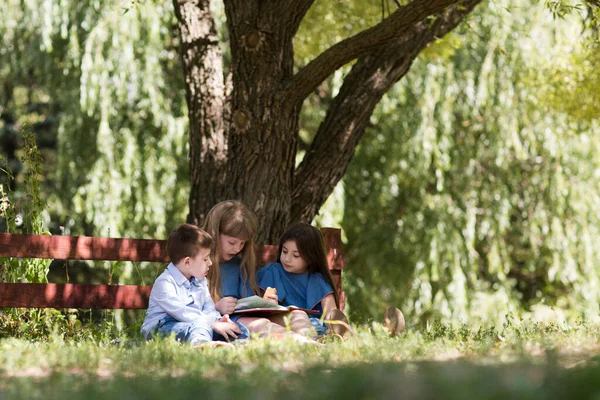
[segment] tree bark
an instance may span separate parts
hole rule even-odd
[[[292,183],[298,136],[298,120],[301,106],[287,102],[281,87],[293,74],[293,39],[302,18],[313,1],[270,1],[227,0],[225,5],[231,45],[233,89],[231,95],[232,116],[229,134],[229,151],[227,175],[228,197],[240,200],[251,207],[260,218],[258,242],[276,243],[289,222]]]
[[[413,61],[424,48],[456,27],[462,20],[481,0],[470,0],[462,3],[461,7],[454,6],[449,9],[432,24],[425,20],[418,23],[400,37],[359,60],[345,79],[339,93],[333,101],[316,135],[311,147],[296,171],[292,199],[291,222],[311,222],[336,185],[344,175],[367,125],[375,107],[386,92],[408,72]]]
[[[181,44],[181,53],[184,70],[189,119],[190,189],[188,223],[201,224],[208,210],[221,199],[225,180],[227,153],[227,140],[224,120],[226,109],[222,57],[215,22],[210,10],[210,0],[174,0],[175,12],[178,22]]]

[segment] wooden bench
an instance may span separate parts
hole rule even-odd
[[[140,239],[87,237],[83,236],[57,236],[12,234],[0,233],[0,264],[4,257],[51,259],[64,260],[93,260],[147,262],[155,262],[168,263],[168,258],[165,250],[166,240],[148,240]],[[20,283],[0,283],[0,308],[20,307],[27,308],[72,308],[95,309],[147,309],[151,286],[92,284]],[[327,259],[343,306],[345,297],[341,287],[341,275],[345,266],[341,238],[341,230],[333,228],[322,228],[327,254]],[[277,259],[278,246],[274,245],[255,245],[259,265],[264,265]]]

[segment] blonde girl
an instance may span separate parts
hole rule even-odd
[[[222,315],[233,314],[238,299],[262,293],[256,281],[256,257],[254,249],[254,236],[257,230],[258,221],[254,213],[239,201],[229,200],[218,203],[212,208],[207,215],[203,228],[214,238],[215,246],[212,256],[212,266],[208,275],[210,292],[215,302],[215,307]],[[272,334],[285,334],[286,330],[283,326],[276,324],[265,318],[261,318],[241,316],[234,316],[230,319],[244,326],[240,328],[246,327],[249,331],[263,335]],[[272,300],[276,302],[278,297],[272,295]]]

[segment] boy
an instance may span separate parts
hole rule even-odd
[[[225,345],[225,342],[213,342],[213,332],[223,336],[236,338],[241,332],[237,324],[229,320],[226,314],[223,318],[216,310],[208,289],[206,276],[211,265],[210,254],[213,244],[213,240],[209,234],[194,225],[188,224],[181,224],[170,233],[167,243],[167,252],[171,262],[166,269],[156,280],[151,291],[147,313],[141,331],[146,339],[150,339],[154,334],[163,336],[173,334],[178,341],[189,343],[194,347],[202,345]]]

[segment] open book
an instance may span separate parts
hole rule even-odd
[[[295,310],[301,310],[311,314],[317,313],[317,310],[310,310],[293,306],[284,306],[275,304],[261,297],[255,295],[245,298],[239,299],[232,315],[249,314],[272,314],[283,313]]]

